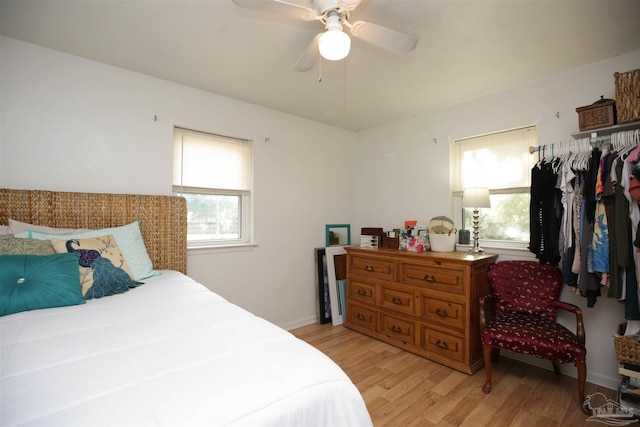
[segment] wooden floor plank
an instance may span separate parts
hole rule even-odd
[[[482,426],[501,427],[532,426],[586,426],[587,415],[582,413],[579,406],[576,379],[565,376],[556,376],[553,371],[530,365],[503,356],[492,370],[493,391],[488,394],[482,392],[485,376],[484,368],[470,376],[381,342],[341,326],[311,324],[291,331],[294,335],[319,349],[335,361],[349,376],[361,393],[376,427]],[[586,393],[602,392],[608,399],[616,400],[616,391],[587,383]]]

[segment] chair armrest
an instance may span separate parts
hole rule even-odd
[[[480,326],[481,330],[485,328],[488,322],[493,316],[493,304],[495,300],[496,296],[495,294],[489,294],[479,298],[480,322]]]
[[[580,308],[573,304],[561,301],[553,301],[551,305],[557,309],[561,309],[570,312],[574,313],[576,317],[577,329],[576,336],[577,334],[578,339],[583,346],[585,343],[585,333],[582,312]]]

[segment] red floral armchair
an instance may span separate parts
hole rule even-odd
[[[581,309],[574,305],[558,300],[562,286],[562,272],[556,267],[532,261],[502,261],[493,265],[488,272],[488,278],[492,293],[480,298],[480,314],[481,336],[486,375],[486,382],[482,390],[488,394],[492,389],[491,376],[491,363],[497,361],[501,349],[522,354],[529,354],[551,361],[557,375],[560,363],[574,363],[578,371],[579,404],[583,405],[585,398],[586,362],[585,335]],[[576,317],[577,330],[575,334],[560,324],[556,322],[556,309],[561,309],[574,313]]]

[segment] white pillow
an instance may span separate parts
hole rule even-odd
[[[64,234],[76,232],[89,231],[86,229],[60,228],[49,227],[47,226],[42,226],[26,223],[11,219],[9,219],[9,234],[18,234],[24,232],[31,231],[35,231],[47,233]]]
[[[0,225],[0,235],[5,235],[12,234],[8,226],[2,225]]]
[[[16,237],[39,239],[40,240],[63,239],[78,239],[98,237],[110,234],[114,236],[119,247],[132,273],[135,280],[141,280],[153,276],[160,275],[159,271],[153,270],[152,262],[149,256],[140,231],[140,221],[135,221],[124,226],[80,232],[56,234],[33,231],[29,231],[16,234]]]

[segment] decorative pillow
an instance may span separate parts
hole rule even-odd
[[[153,270],[153,266],[146,249],[140,230],[140,221],[135,221],[130,224],[118,227],[74,233],[64,234],[53,234],[31,231],[17,234],[16,237],[26,237],[43,240],[58,239],[82,239],[92,237],[98,237],[111,234],[115,237],[135,280],[141,280],[153,276],[159,275],[160,272]]]
[[[0,255],[15,254],[46,255],[50,255],[56,253],[52,246],[50,241],[44,240],[38,240],[21,238],[17,238],[8,235],[4,236],[0,236]]]
[[[78,254],[72,254],[39,255],[0,255],[0,316],[31,310],[72,305],[84,304],[78,272]]]
[[[132,280],[131,272],[113,235],[104,236],[81,239],[51,240],[54,250],[59,253],[75,253],[79,254],[78,264],[79,268],[80,282],[82,286],[82,293],[85,299],[99,298],[125,292],[142,283]]]
[[[49,233],[65,234],[67,233],[89,231],[85,229],[63,228],[57,228],[37,225],[26,223],[11,219],[9,219],[9,226],[10,234],[16,234],[29,231],[35,231]]]
[[[4,225],[0,225],[0,235],[4,235],[13,234],[10,230],[9,227]]]

